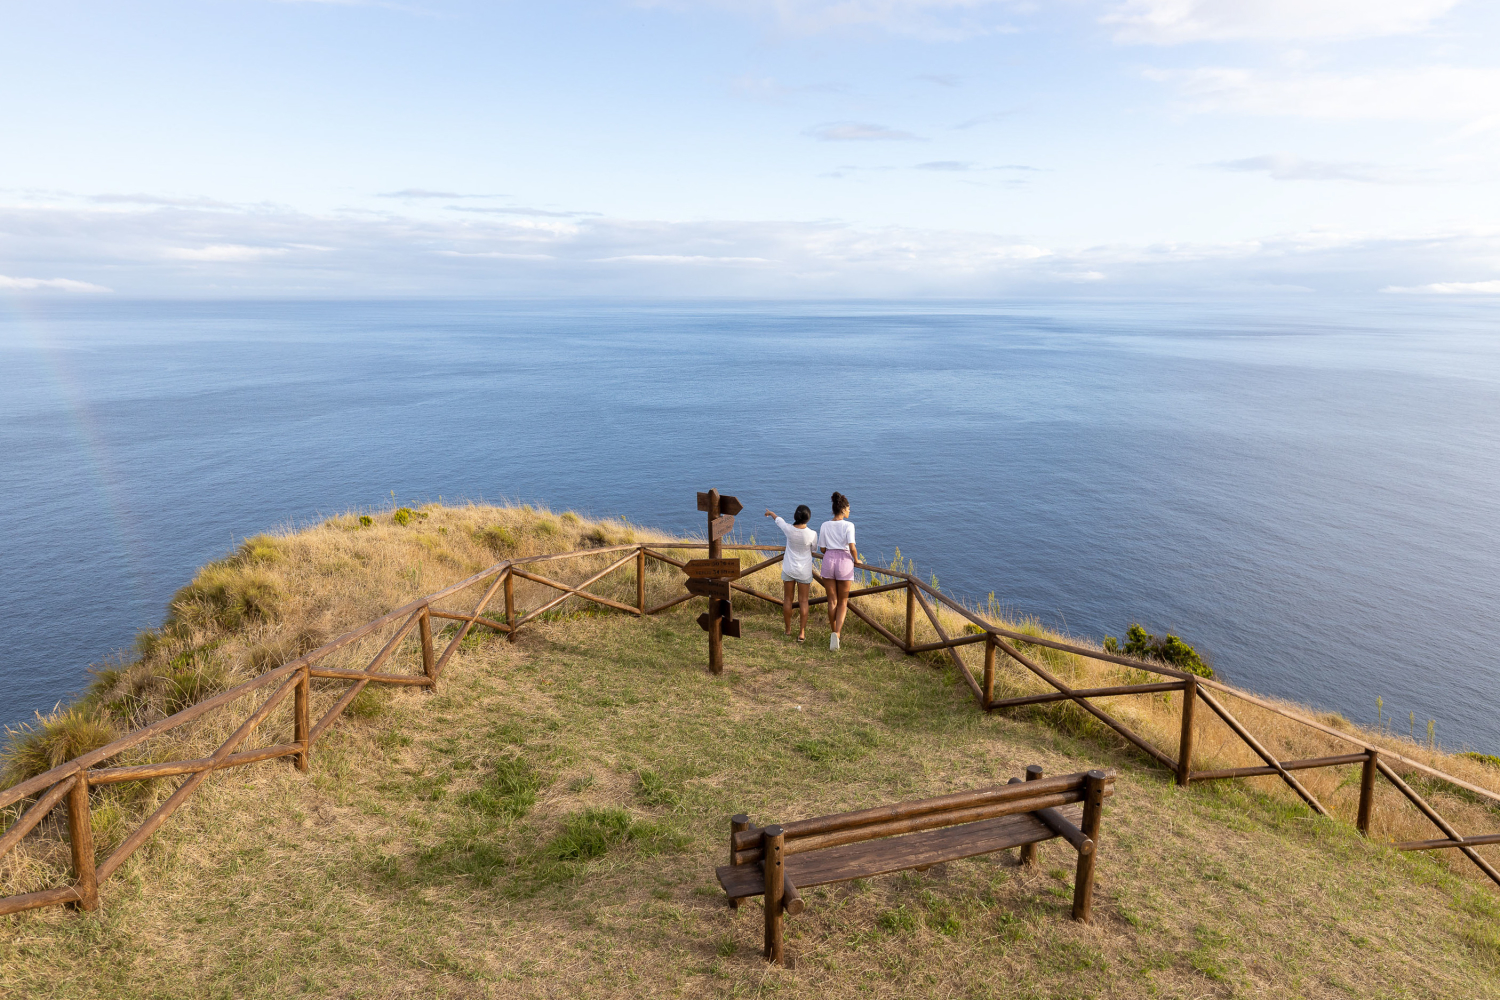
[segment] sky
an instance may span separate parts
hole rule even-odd
[[[313,296],[972,297],[1067,295],[1487,297],[1500,303],[1500,4],[1458,0],[569,0],[550,2],[295,0],[0,0],[0,296],[285,297]]]

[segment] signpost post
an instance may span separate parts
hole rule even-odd
[[[708,611],[697,618],[698,623],[709,635],[709,670],[716,675],[723,672],[722,636],[727,635],[738,638],[740,634],[740,622],[732,617],[730,582],[740,576],[739,559],[723,559],[721,539],[731,531],[735,516],[744,508],[734,496],[721,496],[717,490],[697,493],[698,509],[707,513],[709,546],[708,558],[688,561],[685,568],[688,575],[687,588],[690,593],[708,598]]]

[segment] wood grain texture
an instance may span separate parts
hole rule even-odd
[[[884,874],[976,856],[1053,838],[1055,834],[1042,822],[1025,812],[941,829],[785,856],[785,875],[801,889]],[[715,872],[727,895],[739,897],[758,895],[764,891],[764,876],[760,865],[752,863],[719,867]],[[1075,805],[1059,811],[1070,822],[1081,822],[1082,806]]]

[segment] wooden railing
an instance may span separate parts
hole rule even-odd
[[[646,560],[685,566],[658,548],[686,551],[707,548],[706,544],[672,542],[656,547],[645,544],[619,545],[507,560],[377,618],[300,657],[0,792],[0,810],[35,799],[0,836],[0,858],[13,849],[65,800],[73,879],[68,885],[0,898],[0,915],[62,903],[90,911],[99,905],[99,883],[113,875],[216,771],[284,757],[304,772],[317,741],[370,683],[432,688],[472,628],[480,626],[511,636],[573,597],[636,616],[654,615],[694,598],[686,592],[652,608],[646,605]],[[1394,844],[1400,850],[1459,849],[1499,885],[1500,874],[1472,849],[1500,842],[1500,833],[1464,837],[1391,768],[1392,763],[1441,780],[1500,805],[1500,795],[1221,683],[1170,668],[995,625],[911,574],[858,563],[859,570],[892,581],[851,590],[851,599],[898,591],[906,593],[904,636],[896,635],[851,601],[849,610],[886,641],[908,654],[944,650],[984,711],[1064,700],[1074,703],[1188,784],[1193,781],[1277,775],[1317,814],[1328,815],[1321,803],[1292,775],[1302,769],[1359,765],[1363,768],[1357,827],[1367,835],[1376,774],[1384,776],[1444,834],[1440,839]],[[94,845],[89,789],[108,784],[185,776],[180,785],[100,863]],[[150,739],[178,729],[268,689],[270,693],[208,757],[129,765],[101,766]],[[1277,760],[1210,691],[1227,694],[1359,748],[1357,753],[1303,760]],[[1181,735],[1175,759],[1093,704],[1090,699],[1166,691],[1184,692]],[[1171,678],[1163,682],[1074,689],[1018,648],[1017,643],[1042,646]],[[1264,766],[1192,772],[1195,709],[1201,700],[1264,762]],[[1055,689],[1047,693],[996,699],[994,695],[998,654],[1002,654]],[[534,570],[539,564],[624,553],[577,585],[564,583]],[[290,698],[292,740],[249,750],[238,749]],[[392,626],[396,628],[362,670],[343,669],[324,662]],[[635,605],[591,592],[587,589],[634,562]],[[514,581],[525,580],[560,593],[529,611],[517,612]],[[415,631],[419,639],[421,673],[382,671]],[[742,578],[782,560],[780,547],[726,544],[725,550],[775,553],[743,571]],[[975,626],[968,635],[949,636],[933,605],[942,605]],[[438,603],[487,583],[471,611],[437,607]],[[984,644],[983,672],[977,677],[959,653],[961,646]],[[440,653],[435,651],[433,620],[460,623]],[[342,683],[347,685],[313,723],[313,697]],[[934,642],[915,642],[918,609],[939,638]],[[782,600],[737,581],[732,589],[779,606]],[[501,608],[486,614],[498,597]]]

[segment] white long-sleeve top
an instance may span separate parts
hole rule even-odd
[[[783,561],[787,575],[798,578],[809,578],[813,571],[812,549],[818,540],[818,533],[807,527],[796,527],[777,515],[775,523],[785,535],[786,543]]]

